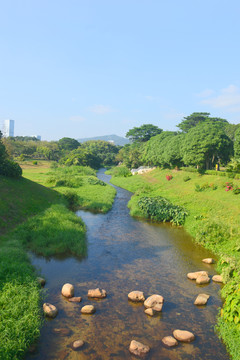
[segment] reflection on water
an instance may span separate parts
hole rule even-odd
[[[46,260],[42,258],[33,257],[33,264],[41,269],[42,273],[47,279],[47,300],[58,307],[59,315],[53,320],[48,320],[44,325],[37,352],[27,356],[27,359],[44,360],[66,360],[135,359],[127,350],[132,339],[140,341],[152,347],[147,359],[181,360],[225,360],[229,358],[224,347],[214,332],[215,319],[221,302],[219,294],[220,285],[212,282],[206,286],[199,286],[185,277],[189,271],[208,270],[211,275],[215,273],[214,268],[201,262],[202,258],[212,256],[209,252],[191,242],[191,238],[180,228],[156,224],[131,218],[127,206],[131,193],[117,187],[117,195],[112,210],[107,214],[94,214],[82,211],[78,212],[87,226],[88,250],[88,257],[84,259],[71,258]],[[145,315],[143,305],[130,303],[126,296],[132,290],[141,290],[147,295],[158,293],[164,296],[165,301],[162,313],[153,318]],[[175,328],[190,330],[196,335],[196,340],[190,344],[181,344],[173,349],[166,349],[160,341],[164,336],[171,335]],[[66,281],[75,285],[75,296],[82,296],[83,300],[80,304],[70,303],[61,296],[61,287]],[[108,294],[107,298],[99,301],[87,299],[87,290],[95,287],[105,288]],[[211,295],[206,307],[196,307],[193,303],[197,295],[203,291]],[[80,314],[80,308],[87,304],[94,304],[97,310],[95,314],[90,316]],[[82,351],[74,352],[70,347],[71,342],[79,338],[85,341]],[[71,331],[67,337],[54,333],[53,328],[67,328]],[[110,178],[100,170],[98,177],[105,181]]]

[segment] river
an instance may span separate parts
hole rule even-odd
[[[195,282],[187,279],[186,274],[193,271],[207,270],[211,276],[216,273],[213,265],[203,264],[201,259],[213,256],[210,252],[192,242],[191,238],[183,229],[164,224],[158,224],[131,218],[127,204],[132,194],[124,189],[115,187],[118,191],[111,211],[106,214],[95,214],[84,211],[77,211],[87,226],[88,255],[83,259],[64,257],[47,259],[32,255],[32,264],[41,270],[41,274],[47,279],[46,290],[46,300],[58,307],[59,313],[55,319],[46,321],[42,329],[37,351],[27,356],[27,360],[79,360],[134,359],[128,350],[130,342],[134,339],[150,346],[151,350],[146,359],[159,360],[225,360],[230,358],[214,330],[217,312],[222,303],[219,293],[221,285],[212,282],[204,286],[197,286]],[[128,301],[127,294],[134,290],[143,291],[145,295],[160,294],[165,300],[162,312],[153,317],[146,315],[142,304],[135,304]],[[165,348],[160,340],[165,336],[172,335],[173,329],[185,329],[193,332],[197,338],[190,344],[181,343],[174,349]],[[61,294],[62,285],[68,282],[75,286],[75,296],[80,296],[84,299],[78,304],[68,302]],[[98,287],[105,289],[108,295],[104,300],[87,300],[87,290]],[[205,291],[210,297],[207,306],[198,307],[193,304],[197,295]],[[80,308],[87,304],[95,304],[96,310],[95,315],[81,315]],[[78,338],[85,341],[84,347],[78,352],[71,350],[70,343]],[[110,178],[102,168],[97,175],[102,181],[109,182]],[[55,328],[66,328],[70,330],[68,337],[54,332]]]

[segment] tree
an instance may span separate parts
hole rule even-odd
[[[182,144],[183,160],[186,165],[193,165],[203,169],[211,169],[217,164],[221,163],[225,164],[229,161],[230,157],[233,153],[233,142],[227,136],[224,132],[223,128],[220,123],[209,121],[198,125],[189,130],[185,137]]]
[[[176,132],[168,131],[164,131],[160,134],[153,137],[146,143],[145,142],[142,158],[143,163],[148,165],[157,166],[166,166],[168,165],[164,157],[164,152],[167,145],[171,138],[176,136]]]
[[[127,144],[123,147],[120,150],[115,159],[119,162],[123,162],[126,167],[131,168],[138,168],[141,164],[142,166],[142,156],[143,148],[145,143],[143,143],[135,142],[131,144]]]
[[[190,115],[186,117],[184,117],[181,123],[176,126],[180,128],[179,129],[186,133],[192,128],[196,126],[201,123],[208,121],[218,122],[224,125],[228,124],[227,120],[216,117],[209,117],[210,113],[202,112],[195,112]]]
[[[151,137],[156,136],[156,135],[161,133],[162,131],[163,130],[154,125],[150,124],[145,124],[139,127],[135,127],[127,132],[126,137],[129,138],[130,141],[135,142],[144,142],[148,141]]]
[[[240,128],[238,128],[235,133],[234,149],[234,157],[239,158],[240,158]]]
[[[79,147],[79,148],[72,151],[68,154],[65,158],[61,159],[61,163],[62,163],[68,166],[72,165],[89,166],[95,169],[97,169],[101,167],[101,161],[100,157],[88,150],[81,147]]]
[[[98,156],[101,160],[101,165],[103,166],[110,165],[108,166],[113,165],[117,163],[116,158],[116,156],[119,151],[119,147],[107,141],[101,140],[91,140],[81,144],[82,148],[87,150]]]
[[[58,142],[59,148],[65,150],[71,151],[78,148],[80,145],[80,143],[76,140],[72,138],[66,137],[61,138]]]

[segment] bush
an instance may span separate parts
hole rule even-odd
[[[180,206],[174,205],[169,201],[162,197],[158,196],[156,197],[142,197],[138,202],[138,206],[152,219],[162,222],[171,222],[176,225],[184,225],[185,218],[188,214],[186,210]]]
[[[74,211],[75,210],[76,210],[79,205],[79,200],[78,196],[75,192],[67,191],[64,195],[65,199],[67,200],[69,209]]]
[[[21,167],[17,163],[13,161],[8,159],[4,159],[2,163],[0,165],[0,175],[17,178],[21,176],[22,175],[22,171]]]
[[[32,163],[34,165],[38,165],[38,163],[35,159]]]
[[[172,180],[173,176],[170,174],[171,175],[166,175],[166,179],[169,181]]]
[[[129,169],[125,166],[119,166],[115,167],[112,171],[113,176],[118,177],[127,177],[132,176],[132,175]]]
[[[97,178],[89,177],[87,180],[90,185],[95,185],[106,186],[106,183],[101,180]]]
[[[192,179],[188,176],[185,176],[183,179],[184,182],[186,182]]]

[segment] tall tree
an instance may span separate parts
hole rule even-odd
[[[240,160],[240,128],[238,128],[235,133],[234,149],[234,157],[239,158]]]
[[[80,143],[76,140],[72,138],[66,137],[61,138],[58,142],[59,148],[65,150],[71,151],[78,148],[80,145]]]
[[[202,112],[195,112],[190,115],[186,117],[184,117],[181,123],[176,126],[180,128],[179,129],[186,133],[192,128],[198,125],[199,124],[210,120],[211,121],[220,123],[225,125],[226,124],[229,122],[227,120],[216,117],[210,117],[210,113]]]
[[[151,137],[156,136],[156,135],[161,133],[162,131],[163,130],[154,125],[150,124],[143,124],[143,125],[139,127],[135,127],[127,132],[126,137],[129,138],[130,141],[135,142],[144,142],[148,141]]]
[[[214,167],[217,163],[221,163],[225,164],[229,161],[230,157],[233,153],[233,143],[225,133],[221,124],[210,121],[199,124],[188,131],[183,142],[182,146],[183,156],[183,160],[186,165],[192,165],[197,166],[204,169],[210,169]]]

